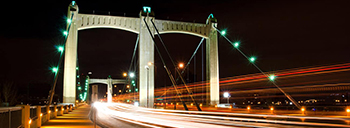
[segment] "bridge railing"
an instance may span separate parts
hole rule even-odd
[[[62,116],[63,114],[67,114],[75,109],[73,105],[64,104],[64,105],[39,106],[19,105],[15,107],[4,107],[0,108],[0,128],[20,128],[41,127],[42,124],[47,122],[48,121],[52,118],[56,118],[58,116]]]
[[[17,128],[21,126],[21,120],[22,114],[21,107],[3,107],[5,108],[0,108],[0,127],[3,128]]]

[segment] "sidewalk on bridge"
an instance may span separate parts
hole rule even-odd
[[[88,105],[83,105],[74,110],[68,114],[64,114],[63,116],[58,116],[57,118],[51,119],[47,122],[43,124],[41,128],[94,128],[94,125],[92,121],[90,119],[89,121],[88,115],[90,111],[90,106]],[[96,126],[96,128],[101,128],[98,126]]]

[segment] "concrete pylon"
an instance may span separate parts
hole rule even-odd
[[[93,104],[95,102],[98,101],[98,85],[92,85],[92,93],[91,100]]]
[[[112,103],[112,79],[113,78],[109,77],[107,79],[107,103]]]
[[[207,81],[209,81],[210,86],[208,90],[209,90],[210,94],[210,104],[208,105],[214,105],[219,104],[220,96],[219,91],[219,76],[218,49],[218,45],[217,32],[215,28],[216,26],[217,28],[217,22],[215,18],[211,15],[207,20],[207,24],[212,27],[209,28],[208,38],[206,40],[206,66]]]
[[[71,3],[68,8],[68,13],[67,17],[68,19],[72,19],[70,23],[67,23],[67,29],[66,29],[68,34],[67,36],[67,40],[65,46],[65,57],[64,64],[65,62],[64,69],[64,75],[63,96],[63,103],[75,103],[76,97],[76,73],[77,45],[77,40],[78,32],[77,28],[76,23],[78,12],[78,7],[75,3]]]
[[[151,20],[154,20],[154,17],[149,16],[150,13],[146,13],[141,11],[140,16],[140,30],[139,37],[140,35],[139,50],[139,86],[140,84],[139,94],[140,106],[143,107],[153,107],[154,101],[154,49],[154,44],[152,39],[154,34],[155,30],[152,25]],[[151,36],[144,21],[144,18],[151,30],[152,35]],[[149,63],[151,64],[153,65],[149,65]]]

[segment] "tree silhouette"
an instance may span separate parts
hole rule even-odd
[[[11,106],[15,104],[17,100],[17,91],[18,91],[16,87],[13,82],[5,82],[1,84],[1,89],[2,87],[1,94],[2,98],[1,98],[3,102],[7,104],[6,107],[7,105]]]

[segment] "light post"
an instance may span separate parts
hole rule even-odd
[[[177,79],[176,76],[177,73],[176,68],[181,69],[185,68],[184,67],[184,64],[182,62],[178,64],[178,67],[175,67],[175,73],[174,71],[175,75],[175,80]],[[176,82],[177,85],[177,81],[174,82]]]
[[[223,96],[226,98],[227,98],[227,104],[229,104],[229,100],[230,94],[228,92],[224,92]]]
[[[127,77],[127,73],[125,71],[123,74],[123,77]]]
[[[145,66],[146,70],[147,70],[146,81],[147,85],[146,83],[146,93],[147,91],[146,96],[146,100],[147,98],[146,102],[146,106],[148,109],[149,105],[149,100],[148,102],[149,98],[149,66]]]

